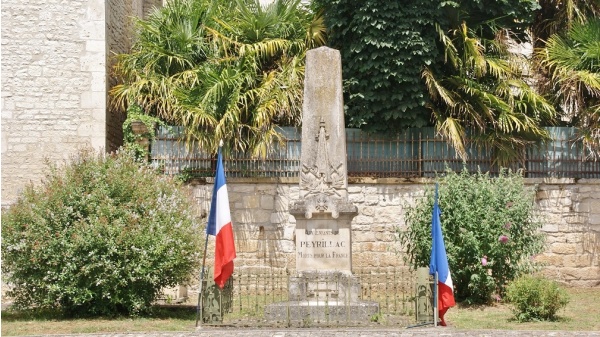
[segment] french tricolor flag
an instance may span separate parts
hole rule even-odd
[[[221,147],[219,147],[216,173],[210,211],[207,226],[207,235],[211,235],[215,236],[215,251],[214,280],[217,285],[222,289],[230,276],[232,275],[234,266],[233,261],[236,256],[228,196],[228,195],[222,159]]]
[[[455,305],[455,301],[453,293],[453,285],[449,269],[449,267],[441,226],[440,216],[441,212],[438,203],[438,187],[436,183],[436,187],[432,219],[432,250],[430,260],[430,269],[429,274],[434,275],[437,273],[438,282],[436,295],[437,299],[437,308],[440,321],[440,325],[445,326],[444,315],[449,308]]]

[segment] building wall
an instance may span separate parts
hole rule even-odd
[[[28,182],[38,183],[43,177],[46,158],[51,163],[59,163],[76,153],[78,148],[85,147],[111,151],[123,142],[121,126],[124,116],[111,111],[108,106],[107,89],[116,82],[110,80],[109,70],[113,63],[111,56],[113,52],[126,52],[131,44],[131,16],[143,14],[150,4],[160,6],[160,0],[71,0],[67,1],[51,0],[6,0],[1,2],[2,22],[2,63],[1,86],[2,134],[1,138],[2,190],[2,207],[13,203]]]
[[[107,131],[107,143],[106,147],[108,151],[113,151],[123,144],[123,134],[122,125],[127,116],[124,113],[110,106],[110,98],[108,93],[113,86],[117,84],[117,79],[112,74],[116,59],[115,55],[128,52],[134,41],[134,18],[147,18],[149,14],[157,8],[162,7],[162,0],[107,0],[107,20],[106,24],[107,34],[106,39],[108,51],[107,58],[107,98],[108,106],[106,111]]]
[[[538,261],[547,265],[543,272],[550,277],[577,286],[600,286],[600,179],[580,180],[575,184],[573,179],[564,179],[552,184],[540,184],[540,188],[537,194],[537,202],[547,221],[542,230],[547,234],[547,245],[545,253],[537,257]]]
[[[1,77],[2,95],[2,204],[6,205],[13,201],[28,181],[38,182],[42,177],[45,157],[52,162],[58,162],[69,157],[78,147],[89,146],[99,149],[106,147],[106,120],[106,57],[105,34],[105,6],[102,0],[74,0],[70,1],[46,0],[2,0],[2,73]]]
[[[559,180],[526,179],[528,185],[539,184],[536,202],[545,218],[545,225],[541,230],[547,234],[547,246],[545,252],[536,259],[546,264],[543,271],[547,276],[573,286],[600,286],[600,180],[580,180],[576,183],[573,179]],[[238,256],[235,262],[236,268],[251,268],[258,267],[295,270],[295,246],[294,239],[295,219],[288,213],[290,203],[298,199],[299,193],[298,182],[292,179],[258,183],[250,180],[229,179],[228,188]],[[424,195],[425,183],[418,181],[405,183],[395,179],[368,180],[349,182],[349,200],[358,207],[358,214],[352,222],[352,256],[353,270],[376,267],[381,268],[399,268],[404,266],[402,256],[396,252],[401,248],[395,239],[397,226],[403,225],[405,208]],[[212,184],[196,184],[191,186],[198,209],[198,216],[203,222],[209,209],[212,190]]]

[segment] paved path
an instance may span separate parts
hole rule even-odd
[[[258,329],[250,328],[246,329],[240,328],[200,328],[194,332],[173,332],[151,333],[121,333],[99,334],[69,335],[48,335],[54,337],[71,337],[75,336],[88,337],[256,337],[326,337],[411,337],[432,336],[455,337],[560,337],[582,337],[587,336],[600,337],[600,331],[593,332],[551,331],[519,331],[497,330],[461,330],[450,328],[432,328],[404,329],[353,329],[349,328],[325,329]]]
[[[277,337],[319,337],[323,336],[334,337],[371,337],[369,336],[394,337],[431,336],[460,337],[474,336],[485,337],[501,337],[510,336],[514,337],[553,336],[566,336],[570,337],[579,336],[596,336],[600,337],[600,332],[572,332],[550,331],[510,331],[488,330],[473,331],[442,328],[426,328],[422,329],[319,329],[277,330],[245,330],[225,331],[211,331],[201,330],[185,336],[204,337],[227,337],[231,336],[242,337],[258,336]]]

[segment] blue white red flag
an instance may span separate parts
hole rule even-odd
[[[211,205],[207,227],[207,235],[211,235],[215,236],[215,250],[214,281],[222,290],[226,282],[233,272],[234,265],[233,261],[236,256],[232,224],[226,182],[222,159],[221,148],[219,148],[218,154],[217,167]]]
[[[440,324],[444,326],[446,325],[444,318],[446,311],[451,307],[455,305],[455,301],[453,293],[453,285],[450,273],[449,267],[442,231],[440,217],[441,212],[438,203],[438,187],[436,183],[436,187],[432,219],[432,248],[430,260],[430,269],[429,273],[434,276],[437,271],[438,277],[438,288],[437,297],[438,301],[437,305],[439,317],[441,322]]]

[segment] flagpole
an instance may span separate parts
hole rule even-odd
[[[204,255],[202,258],[202,270],[200,273],[200,285],[198,288],[198,306],[196,309],[196,327],[198,327],[198,323],[201,319],[202,313],[202,284],[204,280],[204,268],[206,265],[206,252],[208,249],[208,227],[210,220],[210,215],[208,220],[206,223],[206,229],[205,233],[206,237],[206,241],[204,243]],[[223,138],[219,142],[219,148],[218,153],[221,154],[221,149],[223,146]],[[213,212],[212,208],[214,207],[212,202],[210,206],[211,208],[211,212]],[[217,192],[218,191],[213,191],[213,194]],[[215,175],[215,182],[217,177]],[[218,168],[218,163],[217,166]]]
[[[198,299],[197,311],[196,324],[197,328],[201,320],[202,308],[202,297],[203,283],[205,270],[206,256],[207,255],[208,237],[209,237],[208,230],[209,221],[207,221],[207,226],[205,232],[206,237],[202,265],[200,279]],[[219,148],[218,150],[219,154],[224,143],[222,138],[219,143]],[[211,209],[213,206],[211,202]],[[213,193],[217,193],[214,190]]]
[[[434,306],[433,304],[434,312],[434,327],[437,327],[438,323],[438,295],[439,297],[438,290],[438,274],[436,270],[434,277]]]
[[[438,307],[438,295],[439,297],[438,288],[438,284],[439,282],[438,277],[438,273],[437,268],[434,274],[434,306],[433,304],[434,312],[434,327],[437,327],[438,323],[438,314],[439,316]],[[435,197],[434,204],[437,204],[438,200],[438,184],[436,181],[435,190]],[[435,240],[435,236],[432,235],[432,240]],[[433,218],[432,220],[432,232],[433,230]],[[434,243],[433,242],[432,247],[436,244]],[[435,208],[434,211],[435,213]]]
[[[196,321],[196,327],[198,327],[201,319],[202,309],[202,303],[201,298],[202,300],[203,283],[205,268],[205,264],[207,251],[208,239],[208,234],[206,234],[206,237],[204,250],[202,266],[201,270],[200,279],[198,298],[197,312]]]

